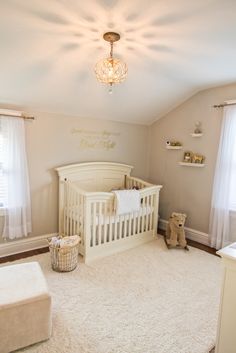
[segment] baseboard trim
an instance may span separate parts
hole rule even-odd
[[[39,236],[31,237],[15,241],[5,241],[4,243],[0,244],[0,258],[25,252],[33,250],[47,247],[48,245],[47,239],[51,237],[56,235],[56,233],[50,233],[52,234],[47,234]]]
[[[197,230],[191,228],[185,227],[186,238],[197,242],[205,245],[209,246],[209,237],[207,233],[204,233]],[[159,222],[159,228],[163,230],[166,230],[166,226],[168,222],[169,221],[163,220],[165,219],[160,219]]]
[[[30,237],[15,241],[6,241],[0,245],[0,258],[21,253],[42,248],[46,247],[48,246],[47,239],[51,237],[56,235],[58,233],[53,233],[49,234],[45,234],[40,236]],[[207,233],[204,233],[191,228],[185,227],[186,236],[187,238],[208,246],[209,246],[209,237]],[[163,219],[159,219],[159,229],[166,230],[167,221]]]

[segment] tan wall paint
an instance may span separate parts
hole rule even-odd
[[[213,104],[236,98],[236,84],[233,84],[200,92],[148,128],[141,125],[118,123],[105,120],[97,120],[54,114],[30,112],[36,116],[36,121],[26,123],[26,130],[27,150],[29,165],[32,205],[33,231],[32,236],[57,232],[58,182],[54,168],[58,166],[72,163],[88,161],[111,161],[122,162],[134,165],[134,175],[146,178],[155,183],[163,184],[160,200],[160,212],[161,218],[167,219],[172,211],[185,211],[188,215],[187,226],[203,232],[208,232],[209,216],[213,178],[222,118],[222,110],[216,110],[212,108]],[[115,148],[108,151],[103,149],[89,150],[80,149],[79,136],[70,132],[74,128],[78,129],[106,131],[120,133]],[[190,150],[206,155],[206,167],[201,169],[179,167],[178,162],[182,159],[184,150]],[[168,139],[180,140],[184,145],[183,150],[177,151],[166,150],[164,142]],[[193,139],[190,135],[194,128],[194,124],[197,120],[201,120],[204,133],[203,138]],[[3,218],[0,218],[0,234],[1,232]]]
[[[37,117],[35,121],[26,123],[26,135],[27,151],[29,167],[32,207],[33,236],[57,232],[58,228],[58,219],[57,215],[58,201],[58,182],[57,175],[53,168],[63,165],[80,162],[93,161],[110,161],[127,163],[134,166],[133,174],[147,179],[147,143],[148,129],[146,126],[123,123],[118,123],[105,120],[98,120],[43,113],[29,112]],[[93,131],[109,131],[115,133],[120,133],[120,136],[114,138],[117,144],[112,150],[98,149],[81,149],[79,135],[71,133],[72,129],[81,129]]]
[[[232,99],[236,99],[236,84],[206,90],[197,94],[155,123],[149,128],[150,138],[150,164],[149,177],[152,182],[163,184],[160,200],[160,217],[167,220],[172,211],[186,212],[188,216],[186,224],[189,227],[204,232],[208,232],[212,187],[222,119],[222,109],[213,109],[211,105]],[[206,164],[205,168],[179,167],[178,162],[182,160],[184,150],[189,151],[197,152],[206,156]],[[194,123],[198,120],[202,122],[204,136],[200,138],[193,138],[189,135],[194,129]],[[178,140],[183,143],[183,150],[167,150],[165,147],[165,142],[170,139]]]

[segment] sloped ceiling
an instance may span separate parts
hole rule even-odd
[[[202,89],[236,81],[236,0],[231,0],[77,0],[0,0],[0,104],[13,104],[39,110],[81,116],[147,124],[157,119],[194,93]],[[115,55],[123,59],[129,67],[128,77],[125,82],[115,87],[113,94],[109,96],[107,87],[97,82],[94,73],[94,65],[100,59],[108,55],[109,45],[102,38],[103,33],[110,30],[120,32],[121,40],[114,47]]]

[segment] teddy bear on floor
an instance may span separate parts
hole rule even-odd
[[[167,246],[174,247],[179,246],[182,248],[188,249],[186,240],[185,235],[184,226],[187,215],[185,214],[174,212],[173,212],[171,216],[167,225],[166,234],[166,240]]]

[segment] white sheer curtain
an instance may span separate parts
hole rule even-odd
[[[232,213],[236,212],[236,106],[226,106],[224,109],[224,114],[220,141],[215,172],[211,209],[210,226],[209,232],[210,236],[211,246],[219,249],[231,243],[231,242],[236,240],[232,238],[232,231],[230,223]]]
[[[6,183],[5,203],[4,207],[6,211],[5,216],[5,223],[3,231],[3,238],[14,239],[26,236],[31,232],[31,210],[29,185],[28,168],[26,155],[25,140],[25,131],[24,120],[20,118],[8,117],[1,116],[1,130],[4,141],[3,164],[4,178],[6,179]]]

